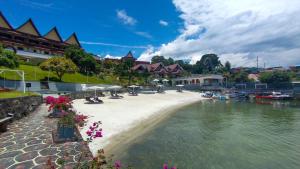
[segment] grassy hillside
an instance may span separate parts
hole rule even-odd
[[[13,98],[18,97],[29,96],[33,96],[38,95],[38,94],[31,92],[27,92],[25,93],[17,91],[10,91],[8,92],[1,92],[0,95],[0,99],[5,98]]]
[[[58,81],[58,78],[54,73],[46,71],[41,70],[38,66],[23,65],[19,65],[21,66],[16,70],[23,70],[25,73],[25,80],[30,81],[47,81],[48,79],[48,73],[49,75],[49,80],[52,81]],[[82,83],[93,83],[110,84],[117,83],[116,78],[111,76],[106,76],[102,78],[100,78],[96,76],[88,76],[88,77],[79,73],[74,73],[76,74],[66,74],[64,75],[62,80],[63,82]],[[14,72],[6,72],[1,74],[0,73],[0,78],[4,78],[10,80],[21,80],[21,77],[19,76]],[[9,69],[4,67],[0,67],[0,69]]]

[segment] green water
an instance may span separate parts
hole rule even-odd
[[[176,113],[139,139],[134,142],[121,154],[117,155],[122,162],[133,166],[137,169],[161,169],[163,163],[175,164],[179,169],[300,169],[300,107],[295,103],[284,102],[284,105],[276,102],[272,105],[243,102],[204,101],[179,110]]]

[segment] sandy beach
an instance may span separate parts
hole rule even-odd
[[[88,129],[89,125],[96,121],[101,121],[103,130],[103,138],[98,138],[89,144],[90,149],[95,156],[98,150],[104,148],[106,152],[113,152],[116,147],[127,143],[132,139],[136,138],[156,123],[168,116],[172,111],[189,104],[199,101],[203,99],[199,93],[184,91],[182,94],[175,91],[167,91],[163,94],[140,94],[137,96],[129,96],[125,93],[123,99],[109,99],[109,97],[102,98],[105,104],[85,104],[85,99],[74,100],[74,108],[81,114],[89,116],[87,123],[88,125],[82,128],[80,132],[83,138],[87,138],[86,132]]]

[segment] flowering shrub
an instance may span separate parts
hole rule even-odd
[[[61,112],[59,114],[60,119],[59,119],[58,123],[62,125],[69,126],[74,126],[75,124],[75,116],[76,116],[75,112],[68,110],[70,111],[61,110]]]
[[[168,169],[168,165],[166,164],[164,164],[163,167],[163,169]],[[176,169],[175,165],[174,167],[169,168],[171,169]]]
[[[88,116],[83,115],[79,114],[78,116],[76,113],[75,118],[75,123],[76,123],[81,127],[85,124],[86,120],[88,117]]]
[[[46,100],[46,104],[50,106],[49,107],[48,111],[50,111],[54,109],[62,110],[66,110],[66,111],[70,108],[72,107],[72,102],[70,98],[65,96],[60,96],[57,98],[51,97],[53,96],[49,96],[44,100]]]
[[[86,133],[89,137],[87,139],[88,142],[92,142],[93,140],[93,139],[101,137],[103,137],[102,132],[102,128],[100,128],[101,122],[99,121],[100,122],[95,122],[90,126],[88,131],[86,131]]]

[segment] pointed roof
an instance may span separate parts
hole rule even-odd
[[[31,19],[31,18],[29,19],[23,24],[16,29],[16,30],[20,32],[29,34],[37,36],[40,36],[40,34],[36,27]]]
[[[66,41],[65,39],[65,43],[79,46],[80,48],[81,46],[75,33],[73,33],[69,38],[68,37]]]
[[[44,39],[45,38],[56,41],[62,42],[63,41],[56,27],[53,27],[49,32],[44,35]]]
[[[130,50],[127,55],[123,57],[128,58],[134,58],[132,52]]]
[[[13,29],[11,25],[9,23],[5,17],[0,10],[0,27],[9,29]]]
[[[176,67],[177,68],[181,70],[183,70],[183,68],[178,64],[173,64],[165,67],[170,71],[175,71]]]

